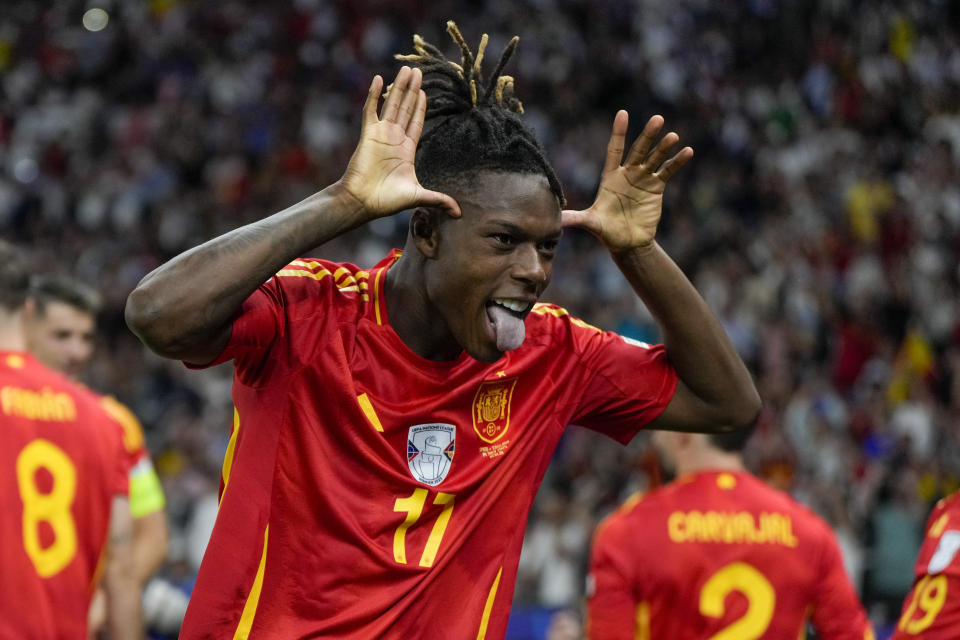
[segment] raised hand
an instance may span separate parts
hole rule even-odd
[[[405,66],[400,69],[378,116],[377,107],[383,83],[381,76],[374,76],[363,110],[360,141],[340,181],[350,195],[360,203],[371,220],[418,206],[436,207],[446,210],[451,216],[460,216],[460,209],[455,200],[448,195],[423,188],[415,175],[414,162],[416,147],[423,129],[426,109],[426,95],[421,89],[422,71]]]
[[[596,200],[588,209],[577,211],[563,210],[563,225],[585,228],[598,237],[612,253],[650,245],[654,240],[662,209],[662,195],[668,179],[688,162],[693,155],[693,148],[685,147],[667,159],[668,154],[680,139],[675,132],[667,133],[654,147],[654,142],[659,135],[664,122],[660,115],[652,116],[631,148],[625,161],[621,164],[628,122],[628,113],[622,109],[616,115],[608,145],[606,158]]]

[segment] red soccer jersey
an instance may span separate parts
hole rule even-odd
[[[354,266],[298,259],[252,294],[235,320],[229,345],[218,361],[235,360],[235,427],[224,465],[224,488],[219,515],[201,567],[181,635],[184,639],[213,637],[294,638],[499,638],[505,633],[527,512],[565,424],[575,422],[627,442],[639,428],[660,414],[672,396],[677,381],[662,348],[636,343],[586,325],[556,306],[539,305],[527,319],[525,344],[491,365],[465,355],[452,362],[428,361],[411,352],[390,327],[383,294],[385,272],[400,255],[397,251],[368,272]]]
[[[788,639],[800,638],[809,617],[823,640],[862,640],[874,638],[868,620],[843,567],[840,552],[829,527],[811,511],[747,473],[715,472],[693,474],[627,504],[600,525],[594,541],[588,591],[588,638],[602,640],[666,638],[673,640],[727,639],[731,640]]]
[[[960,532],[960,492],[938,501],[928,521],[926,538],[920,550],[915,569],[915,582],[904,603],[903,611],[892,640],[904,640],[922,638],[926,640],[955,640],[960,634]]]
[[[128,467],[123,447],[121,429],[102,409],[96,396],[42,365],[25,353],[0,352],[0,504],[4,505],[0,526],[0,640],[86,638],[87,618],[96,570],[105,544],[113,495],[126,495]]]

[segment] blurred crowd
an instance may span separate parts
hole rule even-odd
[[[127,293],[151,268],[205,240],[292,204],[339,178],[359,133],[359,110],[373,73],[392,74],[417,32],[453,56],[444,23],[454,17],[472,44],[488,31],[494,53],[516,32],[522,39],[511,68],[526,117],[546,146],[574,209],[592,202],[613,114],[626,107],[634,136],[649,115],[660,112],[697,156],[668,186],[659,240],[704,294],[756,377],[765,406],[747,455],[751,469],[824,515],[841,539],[846,565],[880,628],[898,614],[931,503],[960,486],[960,6],[948,0],[745,0],[741,2],[630,0],[343,1],[127,0],[37,2],[6,0],[0,22],[0,234],[31,250],[38,273],[71,273],[105,294],[101,349],[86,381],[126,402],[142,420],[167,496],[173,536],[164,578],[188,594],[216,512],[220,467],[231,425],[230,365],[196,373],[150,355],[126,329],[121,314]],[[643,435],[626,448],[574,427],[561,443],[531,515],[517,590],[513,638],[532,638],[541,612],[578,606],[592,528],[626,496],[666,480]],[[595,239],[575,231],[566,235],[546,299],[603,328],[657,342],[657,327]],[[315,250],[314,255],[370,266],[403,239],[405,218],[379,220]],[[93,6],[105,10],[98,21],[85,20]]]

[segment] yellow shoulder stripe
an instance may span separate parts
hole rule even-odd
[[[103,409],[117,422],[121,425],[122,429],[124,446],[129,453],[133,453],[140,450],[144,447],[144,436],[142,427],[133,413],[127,407],[111,396],[102,396],[100,404]]]
[[[319,281],[331,275],[329,271],[323,270],[317,272],[313,272],[308,270],[292,269],[284,269],[275,274],[279,277],[307,277]]]
[[[355,278],[345,267],[340,267],[332,274],[319,262],[313,261],[296,260],[275,275],[279,277],[305,277],[320,281],[332,275],[338,290],[342,292],[349,292],[360,293],[363,300],[368,301],[369,297],[366,292],[369,287],[367,280],[369,273],[365,271],[358,271]],[[320,269],[315,272],[309,269]]]
[[[559,318],[565,317],[569,317],[570,322],[576,326],[601,332],[602,330],[572,315],[564,308],[543,303],[536,303],[531,312],[540,315],[547,315]]]

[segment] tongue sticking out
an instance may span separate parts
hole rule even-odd
[[[487,314],[493,324],[498,350],[506,351],[517,349],[523,343],[525,336],[525,328],[524,321],[498,305],[492,304],[487,307]]]

